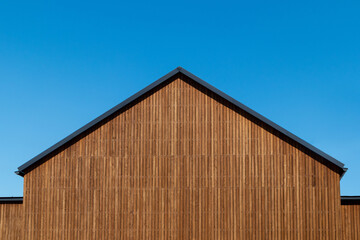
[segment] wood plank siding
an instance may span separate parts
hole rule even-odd
[[[23,205],[20,203],[0,203],[0,239],[3,240],[18,240],[23,239],[23,225],[24,227],[23,220],[24,220],[23,215]]]
[[[47,158],[24,176],[24,238],[29,240],[48,239],[341,239],[340,175],[323,159],[206,89],[182,74],[178,74],[131,105],[97,125]]]
[[[348,205],[343,205],[341,206],[342,224],[342,228],[343,234],[342,232],[343,239],[360,239],[360,206],[359,204],[353,205],[354,204],[350,204]]]

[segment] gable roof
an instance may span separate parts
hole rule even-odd
[[[183,74],[197,83],[218,95],[264,123],[270,126],[314,153],[322,157],[332,164],[339,168],[341,176],[346,172],[347,168],[344,168],[344,164],[315,147],[298,137],[283,128],[246,106],[199,78],[181,67],[178,67],[140,91],[130,97],[111,109],[87,124],[59,142],[33,158],[19,167],[15,173],[23,177],[34,166],[47,156],[66,144],[103,120],[107,118],[116,112],[124,108],[134,101],[155,88],[175,75],[180,73]]]

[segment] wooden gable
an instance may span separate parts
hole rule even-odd
[[[339,239],[341,235],[339,169],[322,157],[206,88],[182,73],[178,73],[131,103],[85,131],[37,163],[24,177],[25,236],[29,239],[236,239],[322,239]]]

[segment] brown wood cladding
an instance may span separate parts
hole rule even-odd
[[[102,124],[24,176],[25,239],[35,240],[40,239],[341,239],[341,231],[339,174],[324,165],[324,160],[311,154],[300,146],[282,137],[271,129],[181,75]]]
[[[23,239],[22,235],[23,227],[23,208],[22,204],[2,203],[0,203],[0,239],[5,240]]]
[[[343,234],[342,233],[343,239],[360,239],[360,205],[343,205],[342,204],[341,209],[342,228]]]

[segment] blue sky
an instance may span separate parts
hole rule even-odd
[[[23,179],[13,173],[17,167],[84,125],[96,117],[176,67],[181,66],[303,139],[344,163],[349,169],[341,181],[341,193],[345,195],[360,195],[360,24],[360,1],[220,1],[216,2],[206,1],[84,1],[14,1],[2,1],[0,9],[0,180],[0,196],[23,196]]]

